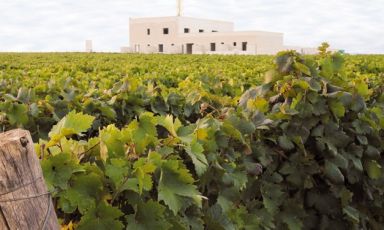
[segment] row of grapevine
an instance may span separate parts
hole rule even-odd
[[[381,198],[384,192],[383,157],[384,99],[382,95],[382,57],[377,56],[377,66],[363,69],[366,58],[324,53],[314,57],[304,57],[294,52],[283,52],[276,57],[275,65],[267,64],[249,70],[249,74],[237,76],[238,69],[261,60],[268,64],[270,57],[242,57],[201,56],[202,61],[213,60],[224,68],[218,70],[212,69],[213,63],[198,63],[200,58],[191,57],[153,56],[157,60],[174,58],[177,66],[169,73],[170,64],[155,66],[145,55],[135,57],[142,61],[149,61],[146,68],[144,64],[131,68],[128,76],[116,76],[119,67],[113,64],[89,66],[81,62],[75,68],[82,71],[67,75],[73,66],[67,62],[40,70],[39,77],[21,82],[22,75],[13,79],[9,74],[21,71],[9,65],[0,66],[3,71],[0,110],[3,130],[22,125],[31,130],[36,140],[36,151],[41,159],[45,179],[54,199],[54,206],[64,229],[310,229],[379,229],[384,223],[383,202]],[[194,71],[179,64],[186,60],[194,68],[207,68]],[[36,68],[32,65],[23,67],[25,71]],[[56,71],[59,76],[54,78],[48,76]],[[264,84],[260,76],[266,71]],[[230,68],[224,66],[231,66],[230,59],[236,63]],[[94,60],[103,60],[104,55]],[[38,86],[31,90],[32,83]]]

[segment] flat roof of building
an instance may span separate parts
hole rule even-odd
[[[234,23],[230,21],[220,20],[211,19],[199,18],[190,17],[180,16],[166,16],[162,17],[146,17],[134,18],[130,18],[130,21],[134,21],[139,23],[141,22],[160,21],[176,21],[180,19],[195,20],[203,21],[207,21],[219,23],[228,23],[232,24]]]

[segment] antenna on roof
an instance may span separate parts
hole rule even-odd
[[[183,4],[182,0],[177,0],[177,16],[181,16],[182,14],[182,9],[183,11],[182,7],[183,8],[182,4]]]

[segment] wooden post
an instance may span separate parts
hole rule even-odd
[[[31,230],[54,230],[59,229],[57,217],[53,206],[51,197],[47,190],[43,176],[39,160],[35,152],[33,142],[28,131],[18,129],[0,134],[0,230],[26,229]]]

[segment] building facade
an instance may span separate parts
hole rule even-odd
[[[235,31],[233,22],[193,18],[180,16],[173,17],[158,17],[130,19],[129,27],[130,43],[130,47],[122,47],[121,52],[145,53],[186,54],[275,54],[281,50],[292,49],[305,53],[313,53],[313,49],[309,49],[298,47],[287,47],[283,45],[283,33],[260,31]]]

